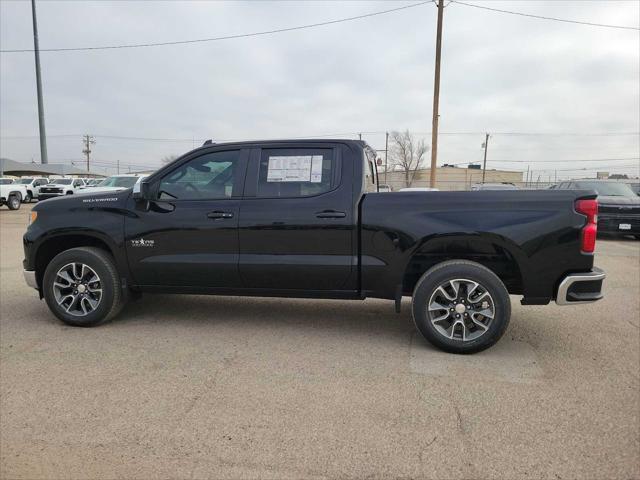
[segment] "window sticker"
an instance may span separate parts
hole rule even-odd
[[[267,182],[307,182],[320,183],[322,178],[322,155],[316,155],[312,156],[269,156],[268,161]]]

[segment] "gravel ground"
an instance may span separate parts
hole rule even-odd
[[[69,478],[381,478],[640,478],[640,241],[604,239],[598,243],[597,265],[607,271],[605,299],[592,305],[568,307],[522,307],[514,296],[512,322],[504,338],[490,350],[473,356],[456,356],[435,351],[415,332],[406,298],[401,315],[394,314],[392,302],[373,300],[362,302],[187,296],[147,296],[129,305],[112,323],[91,330],[62,326],[23,281],[21,236],[26,228],[28,205],[17,211],[0,210],[0,477],[4,479]]]

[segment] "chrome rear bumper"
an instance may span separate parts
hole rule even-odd
[[[36,277],[36,273],[35,271],[23,270],[23,274],[25,281],[29,287],[33,288],[37,290],[38,288]]]
[[[602,285],[606,275],[604,271],[595,267],[591,272],[580,273],[567,275],[559,285],[555,301],[557,305],[568,305],[588,303],[603,299],[602,289]]]

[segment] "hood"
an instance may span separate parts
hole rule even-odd
[[[622,196],[605,196],[599,195],[597,198],[599,205],[619,205],[640,206],[640,197]]]
[[[48,199],[42,202],[38,202],[33,208],[34,211],[61,210],[73,210],[81,208],[123,208],[130,193],[127,189],[111,192],[101,192],[94,195],[91,191],[83,192],[83,194],[63,195]]]

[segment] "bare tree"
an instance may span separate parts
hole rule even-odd
[[[163,165],[169,164],[170,163],[177,159],[179,157],[176,155],[168,155],[163,157],[162,157],[161,161]]]
[[[411,187],[417,170],[425,164],[425,155],[429,149],[424,140],[417,140],[407,129],[403,132],[393,131],[390,136],[392,144],[390,149],[391,163],[394,166],[399,166],[404,173],[406,187]]]

